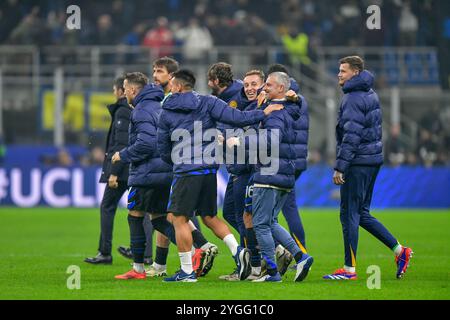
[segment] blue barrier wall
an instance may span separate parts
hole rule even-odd
[[[382,167],[379,174],[375,185],[372,203],[372,207],[381,208],[450,208],[450,168],[446,167],[425,168],[423,167],[400,167],[396,168],[386,167]],[[339,187],[332,184],[333,169],[326,166],[311,166],[302,175],[297,182],[296,187],[297,202],[299,206],[314,207],[336,207],[339,203]]]
[[[48,167],[23,163],[19,165],[5,165],[0,168],[0,206],[13,206],[30,207],[42,205],[56,207],[98,207],[103,193],[104,185],[97,182],[101,171],[100,167],[92,167],[84,168],[79,166],[67,168]],[[390,168],[383,167],[376,182],[372,207],[382,208],[450,208],[450,167],[437,168],[409,167]],[[332,168],[325,166],[310,166],[297,182],[296,191],[298,205],[302,207],[337,207],[339,203],[339,188],[332,184],[331,179],[333,172]],[[222,204],[227,181],[226,171],[222,170],[218,176],[218,204]],[[124,198],[121,205],[125,205]]]

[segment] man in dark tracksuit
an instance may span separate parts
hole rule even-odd
[[[172,170],[171,166],[162,161],[156,148],[156,125],[161,109],[160,103],[164,96],[161,87],[148,83],[148,78],[140,72],[126,74],[124,82],[125,94],[129,103],[134,108],[131,114],[128,143],[126,147],[113,155],[112,163],[130,164],[130,170],[128,184],[130,188],[128,198],[128,220],[130,231],[130,240],[134,263],[133,269],[122,275],[115,276],[119,279],[144,279],[146,275],[144,268],[144,252],[146,245],[146,236],[143,224],[144,217],[150,212],[153,227],[170,238],[174,239],[173,227],[167,222],[165,213],[172,177]]]
[[[127,189],[128,171],[128,165],[121,163],[112,164],[111,159],[114,153],[127,146],[128,142],[128,129],[130,120],[131,108],[128,104],[124,92],[123,85],[124,77],[119,77],[114,81],[113,92],[117,99],[116,103],[107,106],[111,116],[111,122],[107,137],[105,152],[105,156],[102,169],[102,174],[100,178],[100,183],[107,183],[102,200],[100,210],[101,226],[101,230],[98,251],[98,256],[87,258],[84,261],[93,264],[108,264],[112,263],[112,258],[111,254],[113,230],[114,219],[118,204],[121,198]]]
[[[395,253],[397,268],[396,278],[401,278],[408,266],[412,253],[410,248],[401,246],[393,235],[375,218],[370,213],[370,206],[376,178],[383,161],[382,146],[382,118],[379,99],[373,88],[374,76],[364,69],[364,62],[358,55],[340,59],[339,83],[343,90],[344,96],[340,107],[336,129],[337,147],[337,156],[333,181],[336,185],[340,185],[341,191],[340,218],[343,230],[345,254],[345,263],[343,268],[323,277],[324,279],[337,280],[352,280],[357,279],[356,268],[356,260],[359,225],[379,240]]]
[[[212,94],[225,102],[232,108],[243,110],[250,104],[243,91],[243,81],[233,79],[232,66],[223,62],[212,64],[208,71],[208,85],[212,90]],[[229,174],[229,178],[224,198],[223,209],[223,218],[240,234],[240,245],[244,248],[246,231],[242,215],[244,207],[243,204],[243,199],[245,192],[245,186],[247,182],[241,184],[245,177],[238,180],[236,172],[232,170],[233,165],[226,165]],[[232,129],[234,126],[221,123],[219,123],[217,128],[223,132],[227,129]],[[243,188],[238,187],[243,184]]]

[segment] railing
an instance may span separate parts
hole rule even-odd
[[[422,93],[424,89],[433,90],[427,98],[439,101],[450,101],[450,98],[440,91],[436,81],[438,62],[435,48],[390,48],[360,47],[356,48],[342,47],[322,47],[317,50],[317,61],[307,66],[299,65],[290,66],[291,75],[299,81],[302,94],[308,99],[313,124],[310,137],[314,145],[320,145],[321,141],[326,140],[328,153],[332,153],[334,149],[334,126],[339,98],[341,94],[337,84],[338,59],[347,55],[357,54],[365,57],[367,67],[385,81],[376,91],[381,95],[383,108],[389,110],[383,114],[387,124],[400,122],[410,132],[417,132],[417,110],[413,112],[402,107],[402,102],[408,99],[419,90],[406,91],[419,85]],[[160,56],[161,51],[143,47],[118,45],[120,46],[0,46],[0,65],[3,87],[0,103],[0,109],[13,110],[34,110],[40,105],[42,88],[54,88],[55,69],[62,68],[64,75],[62,90],[66,92],[98,90],[109,92],[113,78],[126,71],[141,71],[150,75],[152,71],[151,62]],[[196,61],[184,61],[181,47],[170,48],[172,55],[182,63],[183,67],[191,68],[197,75],[197,90],[202,93],[208,93],[206,74],[210,64],[220,61],[232,63],[235,77],[240,78],[250,69],[257,68],[265,71],[272,63],[289,63],[288,55],[282,47],[216,47],[206,53]],[[421,67],[424,81],[419,81],[411,71]],[[404,134],[403,139],[409,145],[414,145],[414,137]],[[391,88],[399,88],[398,102],[391,97],[395,91]],[[418,104],[412,101],[412,105],[418,110]],[[388,112],[397,107],[398,113]]]

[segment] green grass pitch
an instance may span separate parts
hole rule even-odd
[[[196,299],[267,300],[350,299],[450,299],[450,210],[374,210],[373,214],[391,230],[401,243],[412,247],[415,253],[407,273],[401,281],[395,278],[395,267],[393,253],[361,228],[357,260],[358,281],[335,282],[322,280],[323,275],[343,265],[343,249],[338,210],[300,210],[306,232],[309,253],[314,256],[315,262],[307,278],[301,283],[293,283],[294,271],[287,271],[282,283],[230,282],[219,280],[218,276],[231,272],[234,266],[228,249],[203,226],[207,238],[218,245],[220,252],[210,273],[196,283],[163,283],[161,278],[125,281],[115,280],[114,275],[128,271],[131,262],[113,251],[114,261],[112,266],[95,266],[83,263],[84,257],[95,255],[99,232],[99,209],[0,208],[0,299],[164,299],[177,300]],[[116,216],[113,244],[114,250],[119,245],[129,243],[126,210],[121,208]],[[72,265],[80,266],[81,273],[81,289],[69,290],[67,286],[67,268]],[[366,271],[370,265],[378,265],[381,271],[381,289],[370,289],[366,286],[370,275]],[[167,269],[171,274],[178,268],[179,264],[176,248],[171,245]]]

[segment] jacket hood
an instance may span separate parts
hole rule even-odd
[[[345,83],[342,89],[344,93],[352,92],[353,91],[368,91],[372,88],[374,81],[374,77],[369,71],[365,70],[359,74],[355,76],[349,80]]]
[[[296,104],[291,102],[286,102],[288,103],[284,103],[284,107],[288,113],[293,119],[295,121],[299,119],[301,115],[301,110],[300,106]]]
[[[299,85],[295,79],[294,78],[290,78],[290,90],[292,90],[297,93],[299,93],[300,89]]]
[[[197,109],[199,106],[201,101],[198,93],[194,91],[189,92],[181,93],[175,93],[169,96],[165,101],[162,107],[164,109],[173,111],[190,112]]]
[[[217,97],[227,102],[231,99],[237,94],[238,94],[243,87],[243,82],[240,80],[233,80],[232,84],[225,89],[225,90]]]
[[[164,96],[164,91],[163,91],[161,86],[153,84],[149,84],[144,87],[134,99],[132,105],[135,106],[141,102],[145,100],[153,100],[159,102],[163,100]]]

